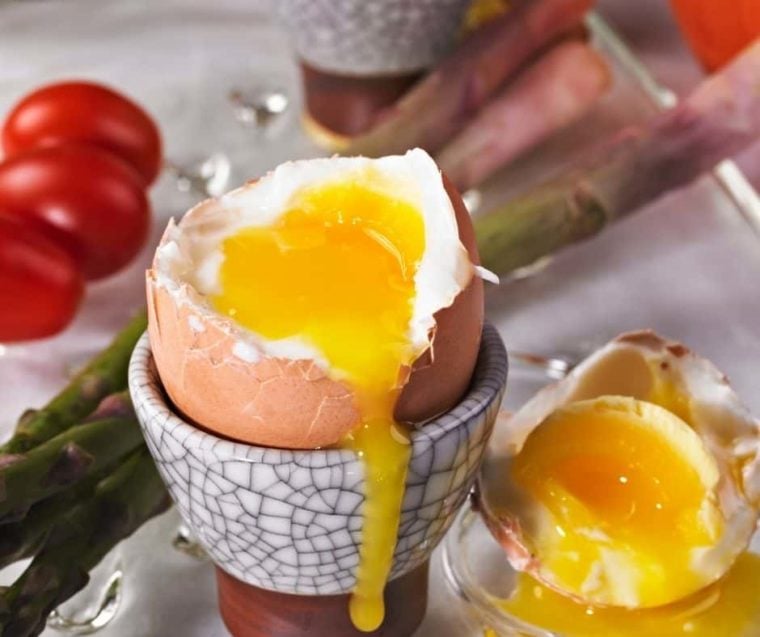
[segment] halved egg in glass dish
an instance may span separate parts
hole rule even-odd
[[[541,390],[512,415],[503,418],[481,473],[475,511],[463,512],[448,539],[444,561],[449,582],[482,624],[497,635],[550,635],[566,637],[692,636],[745,637],[760,635],[760,537],[752,538],[758,520],[758,424],[741,404],[725,377],[710,363],[681,346],[647,331],[621,336],[591,355],[560,381]]]

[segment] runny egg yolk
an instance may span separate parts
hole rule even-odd
[[[349,605],[354,626],[367,632],[378,627],[384,618],[383,591],[392,565],[408,463],[411,450],[407,430],[393,420],[394,407],[408,370],[418,355],[411,346],[409,329],[415,295],[414,277],[425,247],[425,227],[420,211],[413,205],[372,186],[372,174],[359,178],[309,188],[300,193],[273,226],[247,228],[225,240],[220,275],[222,293],[212,299],[217,309],[252,331],[270,340],[296,336],[315,347],[326,359],[332,370],[354,390],[361,420],[343,444],[362,457],[365,467],[365,501],[357,582]]]
[[[718,480],[717,469],[695,432],[674,414],[656,405],[622,397],[603,397],[562,407],[532,431],[510,468],[515,483],[537,504],[524,528],[531,552],[537,557],[541,578],[556,588],[594,604],[633,607],[649,607],[670,603],[703,588],[717,577],[700,571],[698,560],[700,553],[718,543],[724,526],[714,490]]]
[[[730,637],[755,637],[758,633],[760,622],[760,554],[744,553],[737,560],[733,567],[723,579],[687,598],[671,605],[651,609],[631,610],[616,608],[596,608],[578,603],[544,586],[525,573],[520,573],[513,593],[510,598],[498,604],[512,616],[539,628],[567,637]]]

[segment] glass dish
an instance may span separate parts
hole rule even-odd
[[[177,168],[196,166],[200,179],[224,176],[228,188],[291,158],[315,156],[322,153],[302,131],[298,119],[301,104],[297,68],[287,39],[272,22],[266,0],[165,0],[149,3],[100,2],[96,12],[88,0],[68,0],[64,3],[0,3],[0,113],[37,83],[60,77],[85,77],[123,88],[148,108],[160,121],[171,165],[151,193],[155,219],[151,245],[155,245],[169,217],[180,215],[201,197],[190,178],[184,191],[177,188]],[[757,370],[760,359],[760,294],[760,204],[755,193],[732,164],[726,162],[715,174],[663,199],[585,245],[567,249],[531,277],[507,280],[488,291],[487,314],[503,335],[513,359],[505,408],[514,409],[550,378],[561,376],[579,357],[621,331],[649,326],[687,343],[722,367],[754,412],[760,413]],[[118,550],[123,575],[120,608],[101,634],[111,637],[151,637],[167,635],[222,637],[227,634],[217,614],[213,572],[209,564],[171,548],[179,520],[173,511],[145,526]],[[143,275],[151,256],[150,246],[133,265],[112,279],[92,285],[76,322],[62,336],[30,345],[0,363],[0,438],[6,437],[23,408],[41,404],[60,387],[83,352],[98,348],[144,303]],[[659,87],[603,21],[594,16],[589,23],[591,41],[611,63],[614,79],[612,91],[584,118],[496,175],[480,190],[482,210],[572,164],[589,149],[624,126],[642,121],[673,101],[673,95]],[[483,625],[462,611],[471,608],[447,588],[439,549],[431,567],[431,597],[428,615],[417,637],[483,637]],[[252,114],[240,105],[260,102],[262,86],[267,94],[281,90],[290,104],[266,132],[247,125]],[[17,570],[0,573],[0,585],[6,584]]]
[[[442,560],[447,582],[474,622],[482,626],[483,631],[493,631],[500,637],[560,637],[538,627],[529,625],[501,609],[498,604],[499,600],[506,599],[514,592],[516,581],[516,572],[511,568],[501,547],[496,543],[477,512],[469,504],[459,514],[444,541]]]
[[[549,630],[522,621],[500,606],[500,601],[508,598],[515,590],[517,573],[511,568],[502,549],[493,538],[479,515],[471,506],[466,506],[459,514],[445,539],[442,553],[443,571],[453,594],[458,598],[470,620],[484,631],[487,637],[562,637],[562,633]],[[760,553],[760,533],[754,539],[751,549],[754,553]]]

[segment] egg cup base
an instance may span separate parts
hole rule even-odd
[[[429,560],[415,569],[389,582],[385,589],[385,620],[377,630],[368,633],[360,631],[352,625],[348,612],[349,594],[329,595],[295,595],[267,590],[247,584],[235,578],[220,568],[215,566],[220,614],[229,632],[235,637],[301,637],[308,632],[310,637],[407,637],[411,636],[423,620],[427,608]]]
[[[386,75],[342,75],[319,69],[301,60],[301,73],[305,102],[305,115],[310,125],[306,127],[307,132],[320,128],[322,133],[312,137],[320,145],[328,144],[327,149],[340,150],[341,145],[347,145],[352,137],[366,132],[379,112],[391,105],[419,79],[421,73],[415,72]]]

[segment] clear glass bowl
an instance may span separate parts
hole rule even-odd
[[[507,561],[504,551],[491,535],[481,517],[471,505],[460,512],[444,541],[442,560],[445,577],[448,585],[460,602],[472,622],[477,624],[487,637],[563,637],[564,632],[558,632],[526,623],[508,612],[501,604],[516,591],[517,574]],[[688,634],[691,615],[697,617],[704,601],[710,602],[719,599],[719,589],[713,589],[704,597],[700,597],[693,607],[682,607],[684,626],[682,634]],[[760,622],[744,625],[741,634],[736,633],[734,628],[726,626],[722,632],[713,632],[713,637],[755,637],[760,634]],[[736,610],[731,607],[732,602],[728,600],[722,612],[733,621]],[[760,553],[760,533],[757,533],[749,549],[756,554]],[[757,595],[757,608],[752,608],[751,613],[756,617],[760,617],[760,595]],[[594,630],[595,635],[603,634],[604,627]],[[655,637],[648,633],[640,632],[641,637]],[[658,630],[656,637],[664,637],[665,633]],[[573,629],[573,635],[578,635],[578,629]]]
[[[501,637],[551,637],[556,634],[525,623],[504,611],[498,604],[499,600],[506,599],[515,591],[516,573],[511,567],[503,550],[493,538],[479,515],[471,505],[460,512],[444,542],[442,559],[447,582],[464,606],[468,615],[485,629],[490,629]]]

